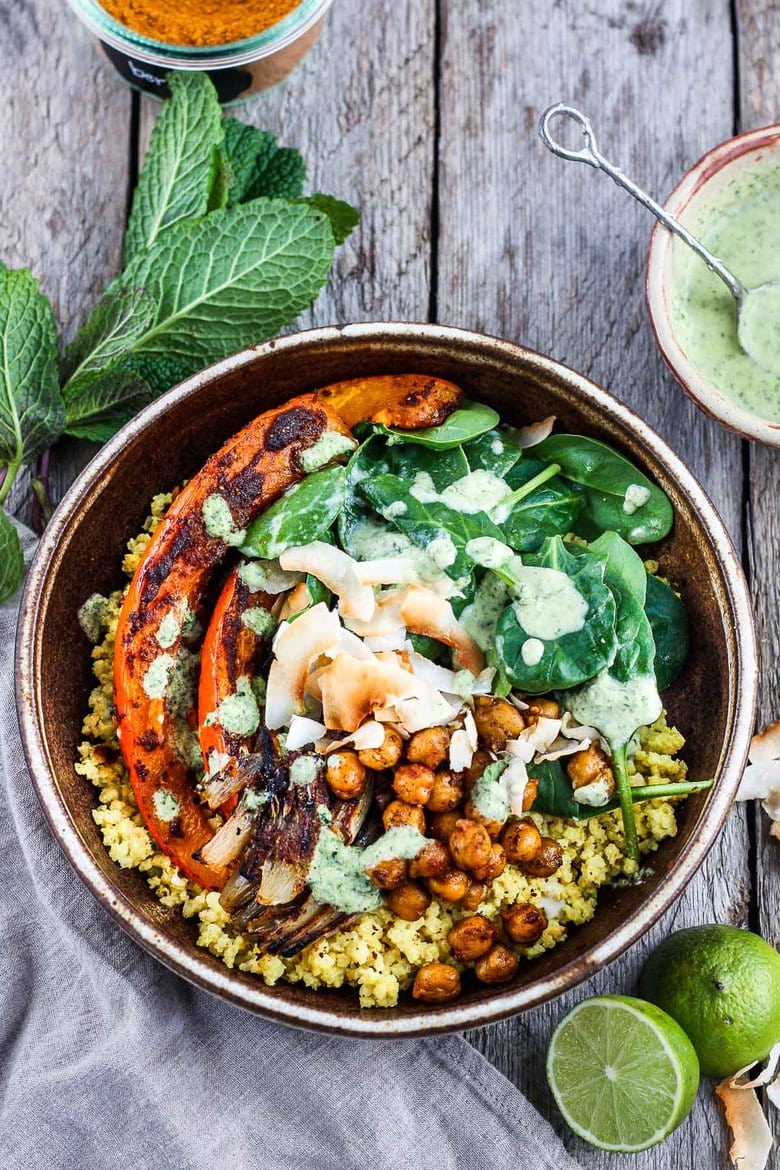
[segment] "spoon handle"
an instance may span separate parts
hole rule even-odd
[[[702,258],[707,265],[727,286],[739,306],[747,291],[733,273],[675,218],[624,174],[619,168],[604,157],[599,150],[590,120],[580,111],[566,103],[558,103],[549,107],[540,118],[539,134],[546,147],[554,154],[566,160],[582,162],[607,174],[617,185],[625,190],[652,213],[663,225],[677,236]],[[552,137],[551,124],[557,119],[569,119],[578,125],[585,137],[585,145],[577,150],[566,148]]]

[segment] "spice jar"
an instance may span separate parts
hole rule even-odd
[[[106,55],[120,74],[133,88],[161,99],[170,95],[164,76],[171,70],[203,70],[208,72],[223,105],[239,102],[282,81],[297,65],[317,41],[332,0],[304,0],[283,20],[252,37],[225,45],[185,46],[171,44],[141,35],[115,20],[94,0],[69,0],[70,6],[98,41]]]

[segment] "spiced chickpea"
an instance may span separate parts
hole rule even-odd
[[[393,778],[393,788],[400,799],[409,804],[423,806],[428,804],[435,782],[435,775],[433,771],[424,765],[416,763],[398,765]]]
[[[560,844],[551,838],[543,836],[536,854],[530,859],[522,863],[522,867],[526,874],[533,877],[540,878],[552,876],[560,867],[563,861],[563,850]]]
[[[460,993],[461,988],[460,975],[456,968],[448,963],[432,962],[425,965],[419,969],[415,977],[412,992],[413,998],[427,1003],[437,1003],[446,1002],[457,997]]]
[[[354,799],[362,795],[367,785],[367,770],[354,751],[337,751],[328,756],[326,770],[326,781],[332,793],[338,798],[344,800]]]
[[[534,778],[529,778],[526,784],[523,796],[522,809],[525,812],[530,811],[535,802],[537,794],[539,781]]]
[[[497,938],[497,932],[493,922],[481,915],[473,915],[463,919],[450,930],[447,937],[450,946],[455,957],[464,962],[471,962],[483,956],[491,949]]]
[[[421,878],[442,877],[451,867],[451,859],[447,847],[443,842],[436,840],[427,843],[419,854],[409,864],[409,875],[413,878]]]
[[[464,871],[457,869],[450,869],[444,874],[438,877],[428,879],[428,889],[434,895],[444,901],[452,903],[460,903],[466,895],[469,885],[468,875]]]
[[[477,880],[485,882],[489,885],[502,873],[506,866],[506,856],[501,845],[495,842],[491,846],[489,856],[483,864],[472,869],[472,874]]]
[[[462,908],[473,912],[477,910],[484,900],[488,892],[488,888],[486,884],[472,880],[469,884],[466,895],[462,900],[460,904]]]
[[[422,808],[417,805],[412,805],[400,800],[393,800],[385,808],[382,815],[383,824],[386,831],[396,827],[410,826],[417,829],[421,834],[425,834],[426,827],[425,816]]]
[[[533,859],[541,847],[541,834],[531,819],[511,820],[505,827],[500,838],[507,860],[513,864],[522,865],[527,861]]]
[[[455,808],[461,803],[464,793],[463,782],[460,775],[446,770],[441,770],[435,774],[433,787],[426,806],[430,812],[441,813],[449,811]]]
[[[599,743],[591,743],[589,747],[570,756],[566,764],[567,773],[575,791],[596,783],[600,783],[607,797],[611,796],[615,789],[615,780],[610,758],[604,751]]]
[[[463,869],[473,870],[486,863],[490,855],[491,847],[491,840],[485,828],[473,821],[461,818],[457,822],[449,837],[448,844],[451,856],[456,866]]]
[[[500,836],[504,822],[491,820],[480,812],[471,800],[468,800],[465,805],[464,810],[465,817],[485,827],[490,837],[495,840]]]
[[[464,785],[466,792],[470,792],[471,790],[484,773],[486,767],[492,762],[492,758],[489,752],[479,747],[474,753],[470,765],[463,774]]]
[[[487,696],[477,696],[475,700],[474,716],[479,737],[485,747],[495,752],[504,750],[507,739],[515,738],[525,729],[525,721],[522,714],[506,699]]]
[[[413,734],[407,744],[406,755],[407,760],[411,763],[421,764],[433,770],[437,769],[448,760],[450,743],[450,732],[444,727],[433,727],[421,730]]]
[[[458,811],[454,810],[440,813],[436,813],[430,817],[429,824],[429,835],[440,841],[448,841],[449,837],[462,814]]]
[[[430,893],[420,884],[407,880],[397,887],[386,892],[385,901],[390,910],[399,917],[408,921],[416,921],[424,915],[432,900]]]
[[[365,872],[374,885],[383,890],[390,890],[398,888],[407,878],[407,863],[401,858],[390,858],[379,862]]]
[[[537,942],[548,926],[548,919],[543,910],[530,903],[517,903],[501,910],[501,916],[505,932],[514,943],[528,945]]]
[[[395,767],[401,757],[403,749],[403,741],[400,735],[395,729],[386,727],[384,731],[384,741],[378,748],[364,749],[358,753],[360,761],[370,770],[379,771]]]
[[[533,697],[529,701],[529,710],[526,717],[532,717],[534,720],[540,717],[555,719],[560,718],[560,705],[555,701],[547,698]]]
[[[496,984],[508,981],[515,975],[518,967],[518,960],[503,944],[497,944],[485,955],[478,959],[474,966],[475,973],[480,982],[487,984]]]

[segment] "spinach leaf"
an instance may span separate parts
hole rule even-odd
[[[558,537],[546,539],[538,554],[506,563],[494,571],[509,587],[512,598],[499,619],[496,635],[496,650],[502,667],[515,686],[530,695],[575,687],[594,676],[611,662],[616,650],[615,628],[616,610],[614,598],[604,579],[605,566],[602,559],[587,552],[574,557]],[[539,660],[526,662],[523,657],[523,644],[531,638],[541,641],[543,651]]]
[[[645,609],[651,628],[655,644],[655,657],[654,668],[659,691],[665,690],[679,674],[688,656],[690,638],[688,614],[685,605],[668,585],[654,576],[647,575]]]
[[[496,427],[499,422],[499,416],[495,410],[484,404],[464,401],[463,405],[457,409],[439,426],[414,430],[404,430],[382,426],[378,429],[383,433],[402,437],[405,441],[439,449],[445,449],[459,446]]]
[[[336,245],[343,244],[358,224],[360,220],[360,216],[356,209],[346,202],[329,195],[317,193],[295,200],[295,202],[311,206],[323,212],[327,217],[330,223]]]
[[[559,761],[543,761],[528,766],[528,776],[538,780],[537,794],[532,808],[535,812],[581,822],[620,809],[620,802],[616,797],[601,806],[590,806],[574,800],[572,784]],[[632,805],[649,800],[688,795],[710,788],[714,781],[689,781],[664,785],[647,785],[631,787],[630,792]]]
[[[457,447],[441,450],[435,450],[411,443],[397,443],[386,447],[384,456],[390,471],[411,484],[419,474],[428,474],[436,491],[440,492],[459,479],[469,474],[469,467],[462,448]]]
[[[338,519],[338,534],[341,547],[356,560],[367,560],[365,550],[356,539],[360,529],[378,523],[379,519],[359,490],[360,483],[374,474],[381,474],[390,470],[385,443],[379,435],[371,433],[353,453],[346,465],[346,479],[344,504]],[[381,522],[389,533],[391,527]]]
[[[220,161],[219,150],[224,140],[221,108],[212,82],[205,72],[173,72],[167,76],[172,98],[165,102],[151,137],[149,148],[136,188],[124,240],[123,257],[125,265],[156,242],[161,233],[180,221],[206,215],[212,206],[212,193],[218,174]]]
[[[583,505],[583,496],[579,489],[556,474],[518,501],[502,525],[507,543],[519,552],[536,552],[546,538],[555,535],[564,535],[571,530]],[[509,486],[515,491],[529,483],[543,472],[546,466],[543,462],[523,457],[511,470],[506,477]]]
[[[598,531],[615,531],[632,545],[660,540],[672,529],[673,513],[671,503],[665,493],[624,457],[602,442],[582,436],[559,434],[550,436],[530,450],[535,458],[559,464],[563,477],[580,485],[584,489],[585,499],[583,518],[589,520]],[[632,488],[646,495],[646,500],[634,509],[630,499]]]
[[[655,650],[651,628],[644,610],[647,575],[641,560],[631,547],[614,532],[604,534],[589,546],[592,552],[603,558],[605,566],[605,580],[615,597],[617,605],[616,628],[617,649],[613,660],[609,667],[610,673],[619,681],[628,682],[638,674],[648,674],[652,672]]]
[[[8,468],[4,491],[0,486],[0,501],[4,500],[19,466],[31,461],[61,435],[65,412],[59,387],[58,368],[59,353],[55,321],[49,302],[40,291],[38,283],[27,270],[10,270],[4,267],[0,271],[0,465]]]
[[[507,478],[507,474],[522,457],[522,450],[509,432],[499,429],[492,429],[464,444],[463,451],[471,471],[486,470],[500,478]]]
[[[305,583],[311,600],[310,608],[321,602],[325,602],[330,608],[333,598],[333,594],[322,582],[311,574],[306,574]]]
[[[0,510],[0,604],[14,596],[24,576],[24,560],[17,531],[5,513]]]
[[[346,487],[346,468],[340,465],[334,465],[310,474],[292,486],[277,500],[262,512],[250,525],[238,551],[247,556],[273,560],[289,548],[304,545],[319,539],[332,526],[344,503]]]
[[[502,531],[483,513],[465,513],[456,511],[439,502],[422,502],[411,493],[410,486],[404,479],[392,474],[383,474],[360,481],[359,490],[379,513],[402,532],[419,548],[426,552],[439,567],[455,580],[470,578],[473,570],[473,561],[465,552],[469,540],[486,537],[502,540]]]
[[[428,636],[415,634],[410,634],[409,638],[415,651],[436,664],[450,669],[452,665],[452,655],[450,650],[442,643]]]

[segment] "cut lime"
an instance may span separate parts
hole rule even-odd
[[[557,1104],[570,1129],[594,1146],[609,1151],[627,1153],[641,1151],[665,1139],[683,1121],[692,1108],[699,1082],[699,1068],[695,1050],[678,1024],[662,1010],[637,998],[618,996],[601,996],[583,1000],[560,1021],[552,1036],[547,1055],[547,1077]]]

